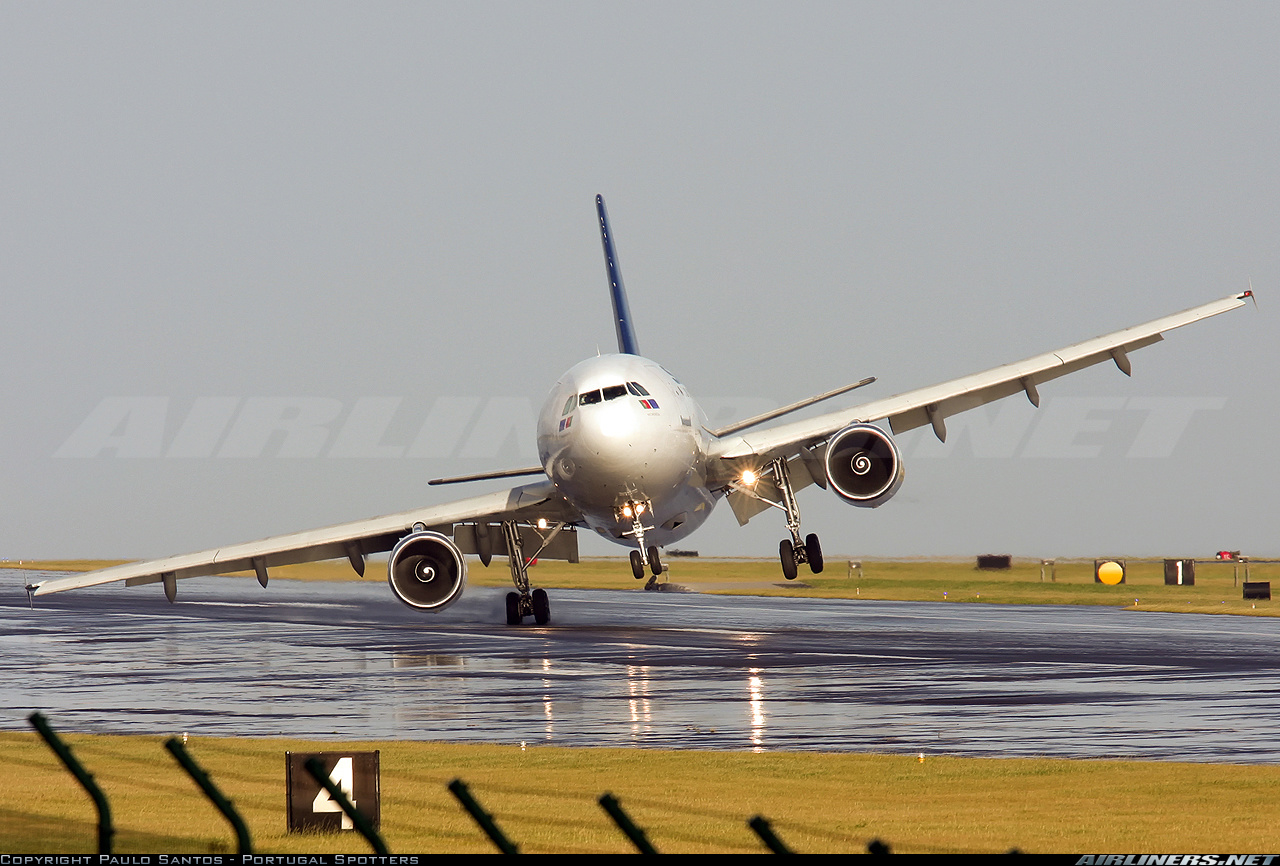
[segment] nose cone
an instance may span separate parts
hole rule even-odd
[[[594,516],[602,523],[595,528],[606,531],[613,526],[616,508],[629,500],[651,500],[656,513],[662,504],[670,504],[673,515],[693,509],[679,496],[705,480],[705,460],[698,414],[681,385],[657,364],[634,355],[606,355],[579,363],[559,380],[544,404],[539,423],[539,453],[544,468],[559,491],[591,522]]]
[[[633,461],[637,452],[646,448],[647,433],[641,411],[635,401],[623,399],[584,408],[579,414],[579,426],[574,436],[576,449],[588,452],[596,457],[623,465]]]
[[[615,403],[583,407],[573,423],[572,435],[559,452],[551,456],[549,470],[552,479],[570,500],[587,507],[610,509],[625,499],[635,497],[660,498],[681,485],[696,468],[697,455],[696,444],[691,436],[672,429],[667,419],[647,413],[636,400],[620,400]]]
[[[660,427],[644,416],[633,400],[620,400],[613,403],[584,407],[576,421],[570,446],[563,456],[574,461],[578,469],[574,479],[575,485],[590,484],[594,486],[607,483],[615,490],[621,483],[637,483],[647,474],[653,457],[658,454],[663,445]]]

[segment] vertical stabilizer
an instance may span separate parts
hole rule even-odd
[[[609,283],[618,343],[618,353],[639,355],[638,345],[635,337],[631,315],[620,271],[604,202],[602,196],[597,195],[596,202],[600,225],[601,236]]]

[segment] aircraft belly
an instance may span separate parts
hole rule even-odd
[[[681,540],[699,528],[710,515],[718,498],[704,488],[696,487],[684,487],[663,500],[650,499],[653,506],[653,517],[645,522],[647,543],[663,547]],[[587,525],[603,538],[620,545],[630,547],[636,545],[633,537],[619,534],[630,529],[629,525],[620,524],[614,518],[612,509],[604,513],[597,511],[583,511]]]
[[[578,440],[546,455],[550,475],[557,488],[583,514],[588,524],[604,537],[628,545],[633,543],[629,537],[618,537],[631,526],[618,521],[617,508],[629,500],[649,502],[653,510],[646,521],[646,540],[660,546],[683,538],[704,522],[716,499],[705,487],[705,458],[697,440],[683,429],[668,429],[626,441],[598,442]]]

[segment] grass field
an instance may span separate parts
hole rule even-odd
[[[669,581],[699,592],[753,595],[967,603],[1104,605],[1138,610],[1275,616],[1280,613],[1279,601],[1244,601],[1240,584],[1245,578],[1245,568],[1231,563],[1198,563],[1195,586],[1164,586],[1162,561],[1128,560],[1125,585],[1109,586],[1093,582],[1093,560],[1060,560],[1051,572],[1034,560],[1016,560],[1009,571],[979,571],[973,561],[923,560],[862,560],[860,568],[851,568],[847,559],[830,559],[822,575],[803,574],[794,582],[785,581],[775,560],[669,558]],[[533,584],[547,588],[582,588],[638,591],[643,585],[633,578],[624,559],[600,558],[573,564],[543,560],[530,570]],[[359,580],[345,560],[273,568],[272,579]],[[505,560],[496,559],[487,570],[474,561],[469,564],[469,582],[482,586],[511,586]],[[104,561],[69,561],[53,563],[26,563],[24,567],[83,571],[116,563]],[[1259,563],[1248,566],[1252,581],[1275,581],[1280,594],[1280,564]],[[385,565],[370,561],[364,581],[385,581]]]
[[[1138,762],[999,759],[794,753],[694,752],[441,744],[414,742],[346,743],[349,749],[381,749],[382,830],[391,853],[491,852],[495,849],[444,787],[459,776],[512,841],[527,853],[628,852],[632,848],[595,801],[609,790],[661,853],[764,851],[745,821],[763,813],[783,840],[797,852],[860,852],[877,837],[897,852],[1038,852],[1260,850],[1273,848],[1280,814],[1280,767]],[[117,829],[115,852],[234,853],[235,834],[161,746],[162,738],[67,735],[66,739],[109,797]],[[0,836],[4,853],[86,853],[96,849],[96,816],[90,801],[36,734],[0,733],[0,782],[8,792],[25,792],[0,806]],[[187,749],[242,812],[257,853],[370,853],[366,842],[356,835],[288,835],[285,831],[284,751],[335,750],[335,744],[277,740],[193,739]]]

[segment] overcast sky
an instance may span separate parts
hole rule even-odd
[[[1132,356],[1132,380],[1107,364],[1042,387],[1040,411],[1019,397],[950,420],[946,446],[915,433],[902,437],[907,479],[896,499],[874,511],[849,508],[817,488],[800,494],[805,531],[818,531],[830,556],[1007,553],[1032,556],[1280,554],[1276,526],[1280,276],[1280,5],[1273,3],[103,3],[0,3],[0,279],[3,296],[2,557],[153,557],[387,513],[501,487],[427,488],[427,478],[534,464],[532,419],[555,378],[581,358],[616,348],[592,197],[606,196],[642,351],[677,374],[720,424],[873,374],[880,380],[860,395],[882,396],[1023,358],[1255,286],[1260,304],[1191,326]],[[740,529],[724,505],[684,546],[710,554],[776,555],[782,517],[766,513]],[[590,538],[584,554],[625,552]]]

